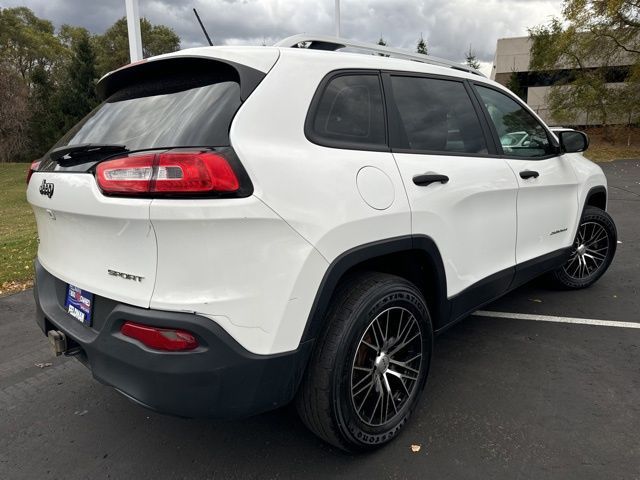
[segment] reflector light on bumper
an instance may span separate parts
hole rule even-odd
[[[150,348],[165,351],[185,351],[192,350],[198,347],[198,342],[194,335],[184,330],[168,329],[139,324],[127,321],[121,326],[121,333],[126,336],[137,340]]]

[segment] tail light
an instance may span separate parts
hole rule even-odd
[[[96,169],[96,176],[99,186],[105,195],[142,196],[180,196],[185,197],[213,195],[246,196],[248,178],[242,183],[238,177],[245,179],[246,174],[240,167],[230,149],[226,154],[216,151],[194,151],[170,150],[159,153],[139,153],[113,159],[99,163]],[[236,168],[232,168],[232,162],[236,164]]]
[[[29,169],[27,173],[26,181],[27,185],[28,185],[31,178],[33,174],[38,168],[41,162],[40,160],[37,160],[32,162]]]
[[[160,328],[127,321],[121,326],[121,333],[130,338],[136,339],[148,347],[156,350],[169,351],[183,351],[192,350],[198,347],[198,342],[194,335],[184,330]]]

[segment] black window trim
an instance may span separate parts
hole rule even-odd
[[[393,153],[465,157],[488,158],[501,158],[496,145],[495,141],[480,105],[466,78],[460,77],[419,72],[391,70],[382,70],[383,92],[387,102],[386,109],[388,117],[389,131],[389,144]],[[462,83],[474,109],[481,127],[487,147],[488,153],[478,153],[456,152],[437,150],[421,150],[406,148],[398,143],[403,136],[400,132],[402,121],[394,99],[391,81],[391,76],[415,77],[451,81]]]
[[[389,143],[389,126],[384,87],[383,86],[379,69],[338,69],[332,71],[325,75],[319,84],[315,92],[308,110],[304,126],[304,132],[305,136],[310,142],[320,146],[339,149],[370,151],[390,152]],[[328,139],[315,131],[313,127],[313,123],[321,100],[328,84],[333,80],[342,76],[354,76],[356,75],[377,76],[382,96],[383,117],[384,125],[385,141],[384,145],[344,141]]]
[[[498,153],[498,157],[510,160],[537,161],[558,157],[562,154],[559,145],[554,136],[546,124],[537,118],[532,109],[517,96],[503,90],[487,83],[475,81],[469,81],[471,90],[483,113],[483,117],[491,132]],[[553,153],[543,156],[530,157],[526,156],[508,155],[504,153],[496,128],[482,99],[476,87],[482,87],[493,90],[506,96],[511,99],[519,105],[533,117],[542,127],[546,133],[549,141],[554,150]]]
[[[559,144],[546,124],[540,121],[554,150],[554,153],[539,157],[530,157],[510,155],[505,154],[495,127],[483,102],[475,86],[485,87],[506,95],[532,115],[534,119],[538,121],[531,108],[518,97],[488,83],[455,76],[400,70],[361,69],[339,69],[333,70],[326,74],[319,84],[312,98],[305,121],[304,130],[305,137],[312,143],[329,148],[411,154],[487,158],[532,161],[545,160],[562,155]],[[390,81],[392,76],[403,76],[427,78],[462,82],[478,117],[487,144],[488,154],[473,153],[407,149],[399,146],[396,142],[403,135],[398,131],[402,124],[394,99]],[[313,121],[320,101],[328,83],[335,78],[349,75],[361,75],[378,76],[382,94],[385,129],[385,145],[371,144],[331,140],[317,134],[313,129]]]

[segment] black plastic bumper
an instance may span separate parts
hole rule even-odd
[[[60,330],[70,339],[71,348],[77,347],[77,358],[89,367],[96,379],[115,388],[138,403],[159,412],[189,417],[236,418],[251,415],[276,408],[290,402],[295,394],[311,351],[312,341],[302,342],[296,351],[266,356],[249,353],[212,320],[193,314],[169,312],[139,308],[119,303],[103,297],[94,296],[92,328],[87,327],[66,313],[64,307],[66,284],[49,273],[36,260],[36,285],[34,292],[37,308],[37,323],[45,334],[51,329]],[[187,352],[161,352],[148,349],[140,343],[120,334],[120,326],[127,320],[155,326],[185,329],[196,335],[200,345],[197,349]]]

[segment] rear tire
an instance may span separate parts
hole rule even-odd
[[[328,312],[327,327],[319,339],[296,399],[298,413],[307,427],[324,440],[335,446],[348,451],[363,451],[380,447],[397,436],[414,410],[426,382],[431,358],[433,338],[430,316],[422,294],[414,285],[401,277],[378,273],[366,273],[353,276],[342,283],[334,296]]]
[[[594,284],[608,269],[614,257],[617,245],[617,230],[611,217],[604,211],[595,207],[587,206],[584,211],[571,251],[569,259],[564,265],[551,273],[550,277],[555,286],[564,289],[579,289],[586,288]]]

